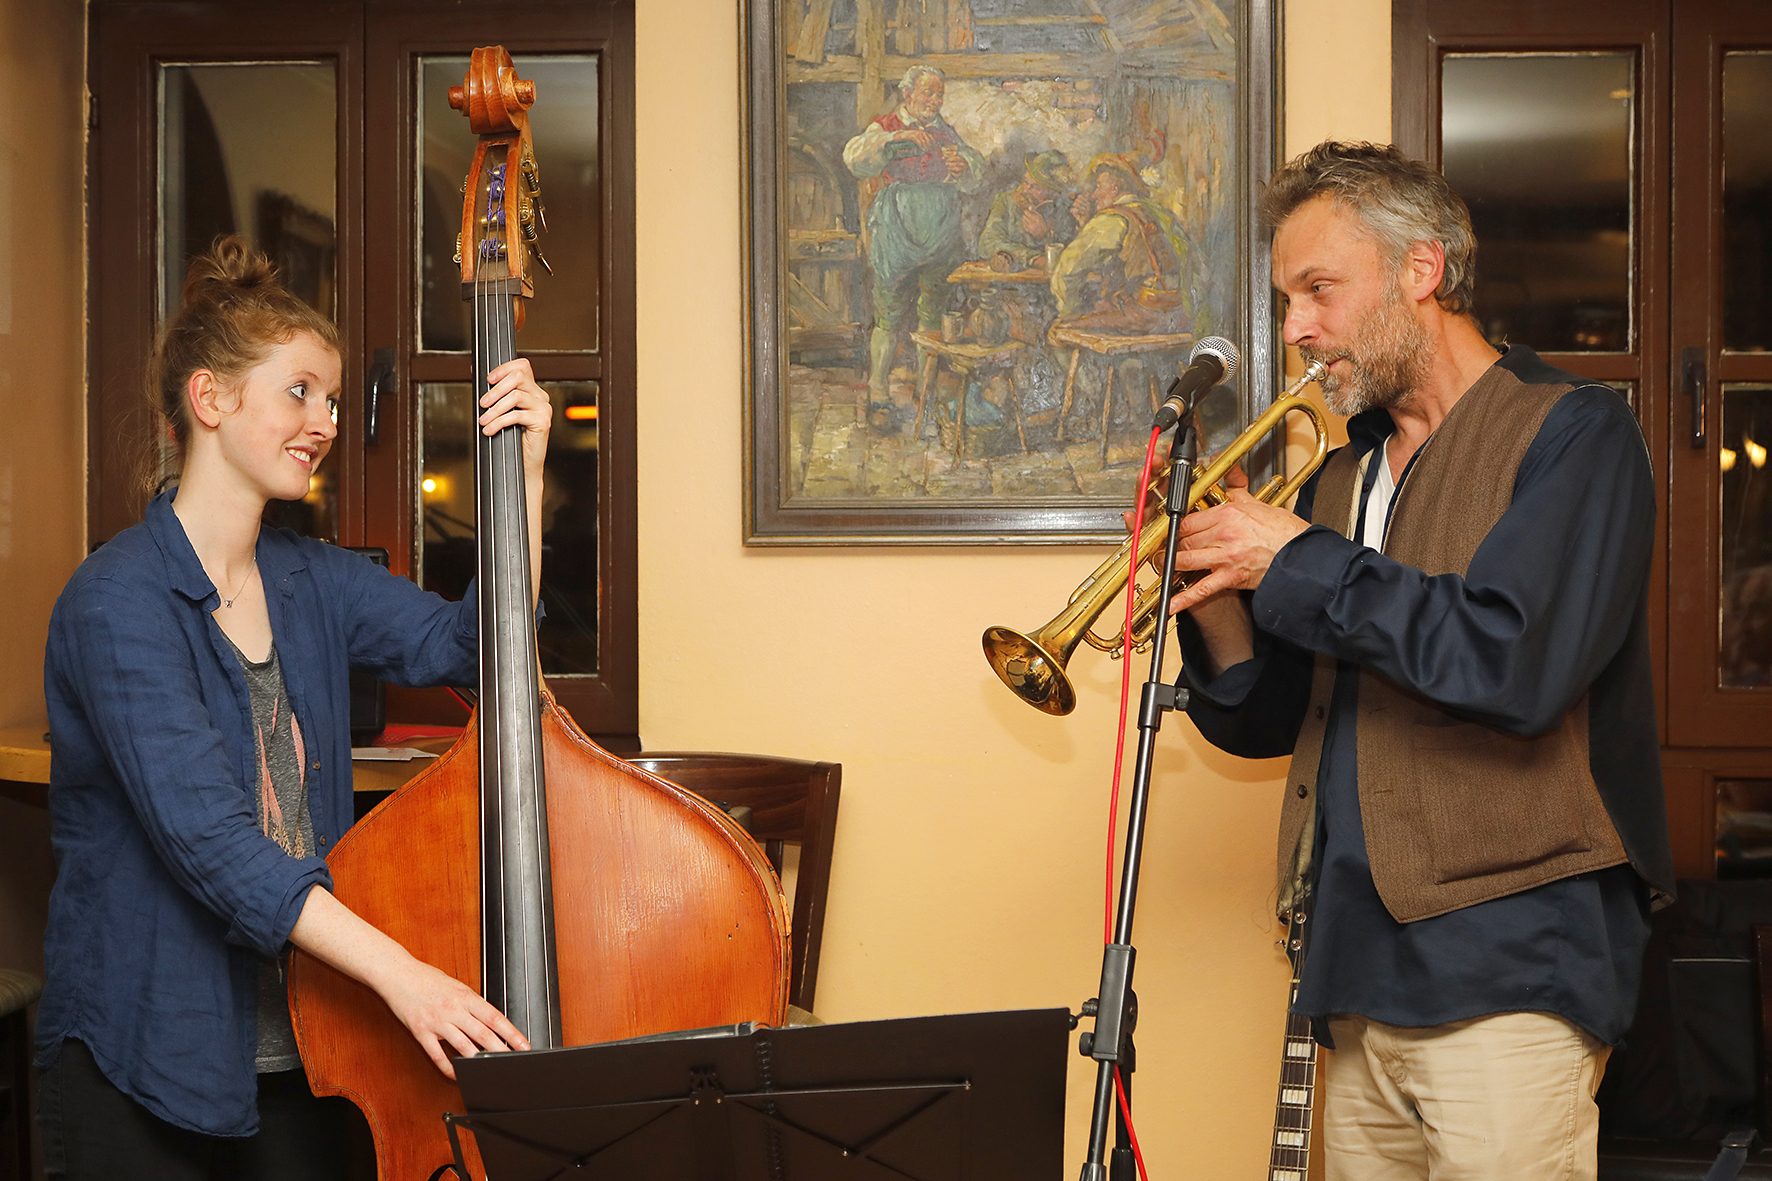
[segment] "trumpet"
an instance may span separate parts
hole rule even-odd
[[[984,655],[1003,682],[1025,702],[1051,715],[1066,715],[1075,708],[1075,692],[1065,668],[1080,641],[1119,660],[1124,654],[1124,635],[1100,636],[1091,630],[1097,618],[1122,591],[1135,570],[1162,550],[1168,539],[1169,517],[1161,512],[1132,535],[1075,589],[1063,611],[1031,636],[998,625],[983,632]],[[1299,391],[1325,374],[1323,363],[1311,361],[1302,376],[1228,446],[1205,465],[1196,466],[1188,494],[1189,511],[1224,503],[1229,498],[1220,484],[1230,470],[1293,412],[1306,414],[1315,428],[1316,440],[1311,459],[1290,477],[1274,476],[1255,495],[1266,504],[1278,504],[1290,499],[1326,458],[1328,432],[1321,410]],[[1166,618],[1165,604],[1173,588],[1163,587],[1160,581],[1140,591],[1133,606],[1132,644],[1135,651],[1144,650]],[[1152,489],[1162,510],[1165,499],[1153,481]]]

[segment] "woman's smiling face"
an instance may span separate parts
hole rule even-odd
[[[309,481],[337,435],[336,414],[341,382],[341,363],[337,352],[309,333],[299,333],[288,341],[274,346],[266,358],[246,373],[237,386],[235,404],[219,425],[222,454],[231,466],[268,499],[294,500],[308,495]]]

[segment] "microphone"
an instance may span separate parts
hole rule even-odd
[[[1240,360],[1236,346],[1224,338],[1213,336],[1199,341],[1190,353],[1188,367],[1180,377],[1172,381],[1154,420],[1154,428],[1160,432],[1174,426],[1198,396],[1215,385],[1227,380],[1237,372]]]

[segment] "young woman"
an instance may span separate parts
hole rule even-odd
[[[353,668],[402,684],[474,684],[478,662],[474,602],[449,603],[347,551],[260,524],[268,500],[301,498],[334,441],[341,366],[336,328],[280,286],[267,260],[230,238],[192,265],[179,313],[159,332],[148,382],[181,460],[178,484],[151,502],[144,519],[85,560],[54,607],[44,670],[52,749],[51,813],[58,866],[46,935],[47,979],[37,1030],[47,1162],[52,1178],[332,1178],[338,1175],[336,1109],[310,1095],[294,1047],[282,977],[283,955],[292,943],[374,989],[446,1075],[450,1055],[528,1046],[518,1029],[470,988],[419,961],[335,900],[323,858],[353,820],[347,678]],[[478,421],[484,432],[523,427],[531,537],[538,537],[542,474],[552,410],[525,359],[493,369]]]

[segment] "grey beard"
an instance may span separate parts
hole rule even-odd
[[[1375,408],[1388,408],[1406,404],[1428,370],[1428,345],[1426,333],[1413,318],[1392,307],[1382,319],[1375,317],[1363,329],[1352,348],[1334,352],[1301,345],[1300,352],[1306,361],[1316,360],[1326,366],[1341,358],[1351,361],[1351,372],[1345,382],[1338,374],[1326,373],[1320,384],[1330,411],[1348,418]]]

